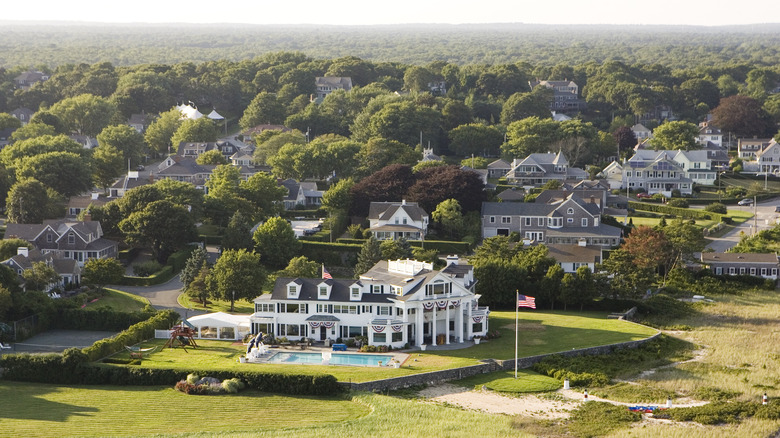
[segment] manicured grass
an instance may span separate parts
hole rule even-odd
[[[285,373],[306,374],[331,374],[341,381],[360,382],[480,364],[481,358],[508,359],[514,357],[514,312],[492,312],[490,316],[490,329],[502,332],[502,337],[463,349],[444,351],[413,352],[400,369],[385,368],[278,364],[239,364],[238,357],[246,351],[242,345],[233,345],[226,341],[197,340],[200,348],[188,348],[186,353],[182,348],[166,349],[144,357],[143,366],[153,368],[241,370],[252,370]],[[520,313],[520,334],[519,353],[521,357],[647,338],[656,333],[654,329],[624,321],[607,319],[605,313],[595,312],[565,312],[525,311]],[[165,344],[164,339],[144,343],[143,347]],[[117,353],[116,357],[128,358],[128,352]]]
[[[478,389],[484,386],[491,390],[495,391],[511,393],[529,393],[553,391],[558,389],[562,386],[561,382],[556,379],[542,375],[530,370],[518,370],[517,379],[514,376],[514,371],[503,371],[492,373],[478,375],[456,381],[452,383],[469,388]]]
[[[203,310],[209,312],[223,312],[236,314],[241,313],[250,314],[254,312],[254,306],[251,302],[243,300],[236,300],[234,304],[234,309],[231,313],[230,306],[230,301],[214,299],[209,299],[210,303],[207,308],[199,302],[193,300],[185,294],[181,293],[178,297],[177,302],[183,307],[198,310]]]
[[[519,340],[518,356],[523,357],[558,352],[574,349],[644,339],[656,333],[655,329],[625,321],[605,318],[608,314],[600,312],[549,311],[541,310],[524,310],[519,313]],[[436,352],[442,356],[481,359],[487,358],[502,359],[510,359],[514,357],[515,330],[515,313],[511,311],[495,311],[490,313],[489,327],[491,331],[498,330],[502,336],[466,349]]]
[[[634,226],[638,226],[643,225],[651,227],[657,226],[661,222],[661,217],[633,217],[629,216]],[[708,228],[716,224],[718,222],[713,220],[708,220],[696,219],[696,223],[695,225],[701,228]],[[675,219],[666,219],[667,223],[671,222]]]
[[[337,398],[307,397],[288,397],[247,390],[235,395],[209,396],[191,396],[167,387],[62,386],[0,381],[0,435],[24,437],[47,436],[132,436],[155,434],[166,435],[199,432],[213,433],[230,431],[245,432],[293,427],[300,428],[316,425],[322,428],[348,421],[354,421],[369,414],[371,409],[364,404]]]
[[[106,288],[104,297],[102,297],[96,302],[87,304],[85,308],[87,310],[95,310],[102,307],[108,307],[114,310],[126,312],[130,312],[142,310],[150,302],[145,298],[135,295],[114,289]]]

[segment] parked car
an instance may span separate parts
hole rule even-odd
[[[749,206],[753,204],[753,199],[749,198],[744,198],[738,202],[738,205],[743,206]]]
[[[145,166],[141,165],[138,165],[136,169],[138,171],[143,171],[145,170]]]
[[[641,192],[643,193],[639,193],[635,196],[640,199],[647,199],[652,198],[652,195],[651,195],[647,193]]]
[[[780,212],[780,206],[776,206],[775,211],[776,212]]]

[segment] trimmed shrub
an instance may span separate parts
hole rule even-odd
[[[158,262],[154,260],[149,260],[141,263],[133,264],[133,272],[135,276],[143,277],[147,277],[153,274],[162,269],[162,265]]]
[[[715,202],[715,203],[708,204],[704,209],[706,211],[719,214],[723,214],[723,215],[727,214],[727,208],[725,204],[719,202]]]
[[[168,329],[179,319],[179,315],[173,310],[158,311],[154,316],[146,320],[135,324],[113,337],[97,341],[93,345],[82,350],[91,362],[123,350],[125,346],[133,345],[143,341],[154,337],[154,331],[157,329]]]

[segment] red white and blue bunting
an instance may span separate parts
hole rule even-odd
[[[433,309],[434,305],[434,302],[423,302],[422,304],[424,309],[426,310],[430,310]]]
[[[311,327],[311,328],[315,329],[319,327],[320,327],[321,323],[319,322],[310,321],[309,324]]]
[[[450,301],[450,305],[451,305],[455,308],[459,307],[460,305],[460,300],[452,300],[454,301]]]
[[[381,326],[373,325],[372,328],[374,331],[380,333],[384,331],[386,327],[387,326]]]
[[[480,323],[485,318],[482,316],[473,316],[472,318],[475,323]]]
[[[391,327],[394,332],[398,332],[402,331],[403,327],[403,325],[392,325]]]
[[[322,322],[321,325],[322,326],[326,328],[331,328],[335,326],[335,322],[331,321],[327,322]]]
[[[310,321],[309,324],[311,328],[315,329],[321,326],[325,328],[331,328],[335,326],[335,322],[331,321],[327,322],[322,322]]]
[[[437,301],[436,304],[437,308],[441,310],[442,309],[446,308],[448,304],[448,300],[440,300],[442,301]]]

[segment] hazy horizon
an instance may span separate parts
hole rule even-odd
[[[28,4],[14,3],[5,6],[0,22],[56,24],[196,24],[343,26],[408,25],[421,24],[519,24],[538,25],[682,25],[712,27],[722,26],[771,24],[778,23],[762,21],[777,5],[766,0],[746,0],[739,3],[739,11],[755,11],[754,14],[734,13],[735,3],[727,2],[658,0],[650,5],[639,7],[627,7],[623,0],[595,0],[588,2],[573,0],[558,0],[553,7],[531,1],[487,0],[476,4],[466,0],[430,1],[397,0],[389,7],[381,9],[365,2],[341,1],[337,7],[325,8],[320,1],[306,0],[270,3],[242,0],[234,0],[225,6],[204,0],[190,0],[187,4],[146,0],[136,0],[118,9],[96,0],[72,0],[68,2],[40,0],[32,8]]]

